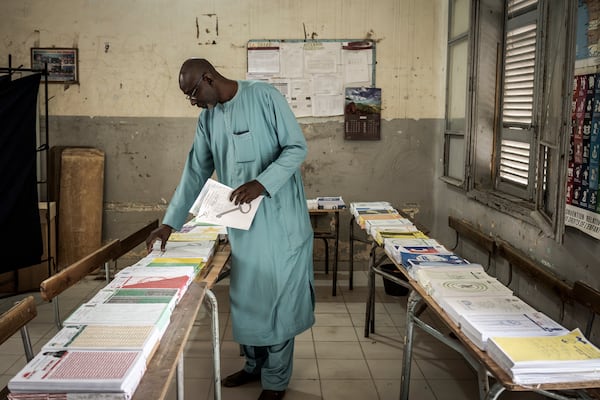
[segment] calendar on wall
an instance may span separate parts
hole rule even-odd
[[[348,140],[380,140],[381,98],[381,88],[353,87],[346,87],[344,115],[345,116],[344,127],[344,137]]]
[[[250,40],[247,44],[247,79],[263,80],[272,84],[284,95],[296,117],[321,117],[345,115],[347,88],[373,88],[375,84],[375,43],[371,40],[303,40],[278,39],[274,40]]]

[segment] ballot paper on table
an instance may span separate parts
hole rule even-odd
[[[260,195],[250,203],[235,205],[229,198],[233,189],[212,179],[208,179],[190,210],[197,221],[207,223],[215,224],[239,229],[248,230],[252,223],[253,219],[264,196]]]

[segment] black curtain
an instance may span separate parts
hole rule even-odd
[[[0,83],[0,243],[4,250],[0,267],[0,273],[11,271],[40,263],[43,252],[43,245],[38,203],[38,193],[36,167],[36,123],[37,117],[36,108],[41,74],[33,74],[16,80],[2,79]]]

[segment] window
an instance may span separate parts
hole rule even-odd
[[[461,182],[469,197],[537,226],[548,236],[561,240],[564,227],[564,213],[566,178],[566,162],[565,151],[568,147],[574,54],[575,2],[550,2],[546,0],[501,0],[469,1],[449,0],[448,72],[446,118],[444,137],[444,180],[450,183]],[[470,17],[468,27],[460,31],[454,29],[458,11]],[[466,63],[460,68],[459,58]],[[465,168],[457,167],[460,162]]]
[[[469,65],[468,58],[469,42],[470,0],[450,0],[449,7],[447,73],[447,92],[444,145],[444,177],[447,182],[459,185],[464,185],[465,167],[465,137],[468,114],[467,100],[468,78],[468,69]]]

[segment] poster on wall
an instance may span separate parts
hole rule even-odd
[[[600,74],[596,73],[585,74],[576,75],[573,82],[574,88],[572,103],[572,113],[566,197],[565,224],[576,228],[600,240],[600,209],[598,200],[599,192],[600,154]]]
[[[74,48],[31,48],[31,65],[33,70],[44,70],[45,65],[47,65],[48,71],[48,83],[78,83],[78,49]]]
[[[600,16],[600,9],[594,3],[587,0],[579,0],[578,5],[577,18],[575,75],[573,82],[573,88],[567,183],[566,198],[565,225],[576,228],[595,238],[600,240],[600,204],[598,200],[599,194],[600,154],[600,73],[597,73],[599,64],[600,49],[598,45],[600,41],[600,33],[595,22]]]
[[[344,115],[344,89],[351,86],[373,87],[375,83],[375,43],[371,40],[304,40],[282,39],[264,40],[248,40],[247,47],[247,79],[265,81],[271,83],[284,95],[296,117],[323,117]]]

